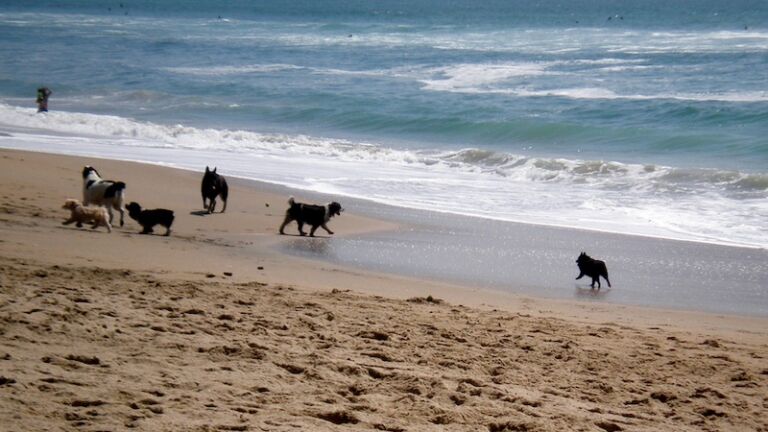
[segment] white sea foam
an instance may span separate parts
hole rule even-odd
[[[507,63],[503,64],[463,64],[442,68],[436,68],[431,71],[435,78],[421,80],[426,89],[438,91],[473,92],[482,92],[487,86],[502,83],[513,78],[541,75],[547,73],[547,64],[541,63]]]
[[[458,212],[494,219],[558,225],[617,232],[762,247],[768,247],[768,236],[763,215],[768,214],[768,178],[736,172],[681,170],[669,167],[626,164],[614,162],[535,158],[475,149],[457,151],[401,150],[372,144],[298,135],[263,134],[247,131],[191,128],[183,125],[159,125],[112,116],[59,112],[35,114],[33,110],[0,105],[0,146],[70,154],[93,155],[109,158],[137,160],[194,169],[213,163],[232,175],[321,192],[358,197],[384,203],[436,211],[457,212],[455,202],[472,202]],[[744,190],[751,191],[750,198],[743,198]]]
[[[176,67],[164,68],[165,71],[177,74],[211,77],[220,76],[263,74],[277,73],[289,71],[305,71],[309,73],[320,75],[335,75],[358,76],[374,77],[378,76],[383,77],[415,77],[413,69],[399,68],[372,70],[349,70],[334,68],[307,67],[288,64],[253,64],[251,65],[213,66],[193,67]]]
[[[503,94],[522,97],[560,97],[576,99],[614,99],[637,100],[667,99],[674,100],[732,102],[768,102],[768,91],[763,90],[745,91],[713,91],[705,93],[650,93],[646,94],[624,93],[609,88],[589,86],[581,87],[536,89],[530,79],[538,79],[541,86],[551,81],[545,79],[551,77],[576,76],[578,81],[587,81],[586,77],[596,71],[615,72],[633,71],[659,67],[639,65],[643,60],[622,61],[618,59],[605,59],[596,61],[584,60],[541,62],[535,63],[463,64],[425,70],[419,72],[430,77],[419,80],[425,90],[474,94]],[[564,71],[562,67],[579,64],[592,65],[612,64],[607,68],[602,67],[582,73],[584,78],[573,72]]]
[[[345,37],[334,37],[322,38],[294,35],[277,38],[279,42],[288,45],[365,45],[373,47],[406,47],[429,46],[436,49],[447,50],[457,50],[529,53],[540,53],[544,45],[549,54],[568,54],[598,49],[613,53],[652,54],[673,52],[688,53],[704,53],[759,52],[768,48],[768,32],[753,31],[735,32],[715,31],[673,32],[624,31],[602,28],[587,28],[569,32],[552,32],[545,29],[521,31],[515,29],[490,33],[452,32],[430,34],[428,38],[419,34],[405,33],[369,33],[357,35],[353,38]]]
[[[183,74],[202,76],[217,76],[236,75],[262,73],[270,73],[279,72],[303,68],[299,66],[286,64],[272,64],[262,65],[255,64],[251,65],[231,66],[188,67],[175,67],[165,68],[168,72]]]

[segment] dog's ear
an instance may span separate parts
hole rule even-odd
[[[212,172],[212,173],[216,173],[217,167],[214,167],[213,171]]]
[[[209,167],[207,165],[206,167],[206,173],[210,172],[209,171]]]

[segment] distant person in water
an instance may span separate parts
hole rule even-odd
[[[38,105],[38,112],[48,112],[48,100],[52,92],[51,90],[46,87],[42,87],[37,89],[37,97],[36,101]]]

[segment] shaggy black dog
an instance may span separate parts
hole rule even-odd
[[[576,260],[580,273],[576,278],[577,280],[586,275],[592,278],[591,286],[593,289],[596,281],[600,290],[601,285],[599,279],[601,275],[607,282],[609,287],[612,287],[608,277],[608,273],[606,265],[604,261],[594,259],[590,257],[583,251]]]
[[[330,234],[335,234],[325,225],[332,217],[341,213],[344,210],[338,202],[332,202],[325,205],[313,205],[294,202],[296,201],[291,196],[288,202],[290,206],[286,212],[285,218],[279,230],[280,234],[284,234],[284,229],[287,224],[295,220],[298,225],[298,229],[301,236],[307,235],[302,228],[305,223],[312,226],[309,234],[312,238],[317,228],[321,227]]]
[[[209,214],[214,212],[216,204],[216,197],[220,196],[223,202],[223,207],[221,213],[224,213],[226,209],[228,196],[228,186],[224,177],[216,173],[216,167],[210,171],[208,166],[206,166],[206,170],[202,180],[201,191],[203,202],[203,207],[207,210]]]
[[[171,226],[174,220],[174,212],[166,209],[162,209],[142,210],[141,206],[136,202],[132,202],[126,207],[130,217],[138,222],[143,228],[142,234],[148,234],[153,232],[153,227],[159,224],[166,228],[165,236],[170,235],[171,230]]]

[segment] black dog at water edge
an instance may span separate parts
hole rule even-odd
[[[220,196],[223,202],[223,207],[221,213],[225,212],[227,206],[228,192],[228,186],[224,177],[216,173],[216,167],[210,171],[208,166],[206,166],[206,170],[202,180],[201,191],[203,202],[203,206],[209,214],[214,212],[216,204],[216,197]]]
[[[576,260],[580,273],[576,278],[576,281],[586,275],[592,278],[591,286],[593,289],[596,281],[599,289],[601,287],[599,278],[602,276],[607,282],[609,287],[612,287],[608,277],[607,267],[604,261],[594,259],[590,257],[583,251]]]
[[[160,225],[166,228],[165,236],[169,236],[171,231],[171,226],[174,220],[174,212],[166,209],[161,209],[143,210],[139,204],[135,202],[132,202],[126,207],[130,217],[138,222],[143,227],[142,234],[148,234],[153,232],[153,227],[156,225]]]
[[[312,238],[317,228],[321,227],[331,235],[335,234],[325,225],[333,216],[338,215],[344,210],[338,202],[332,202],[325,205],[316,205],[297,203],[292,196],[288,202],[290,206],[286,212],[285,218],[279,229],[280,234],[284,234],[284,229],[287,224],[295,220],[298,225],[298,229],[301,236],[305,236],[307,234],[302,230],[305,223],[312,226],[309,234]]]

